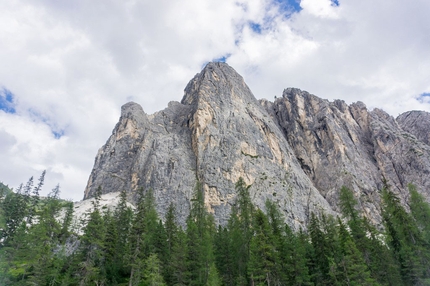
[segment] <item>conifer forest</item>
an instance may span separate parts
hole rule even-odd
[[[335,217],[322,213],[310,213],[306,229],[293,230],[284,220],[281,212],[273,202],[267,201],[263,211],[252,204],[247,185],[241,178],[235,185],[237,196],[228,222],[225,226],[216,225],[214,218],[205,208],[203,193],[200,186],[196,186],[189,214],[185,225],[178,224],[174,206],[170,206],[164,218],[157,214],[154,196],[151,190],[139,189],[134,211],[127,204],[127,195],[124,190],[115,209],[103,208],[100,203],[101,189],[97,191],[91,210],[87,213],[78,230],[73,224],[73,203],[61,200],[59,187],[53,189],[48,196],[43,198],[39,195],[43,184],[44,172],[37,182],[31,180],[12,192],[6,185],[0,184],[0,285],[226,285],[430,285],[430,206],[416,190],[413,185],[409,185],[409,209],[405,209],[396,195],[386,186],[380,191],[382,222],[379,226],[372,225],[360,211],[359,204],[352,191],[345,187],[339,190],[341,216]]]

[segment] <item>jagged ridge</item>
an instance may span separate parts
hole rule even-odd
[[[175,202],[182,223],[187,215],[193,191],[199,180],[205,193],[206,206],[220,223],[225,223],[235,198],[234,184],[241,176],[251,186],[250,190],[254,203],[263,209],[266,198],[277,202],[289,223],[296,228],[307,223],[310,212],[337,211],[338,191],[343,184],[353,189],[364,210],[377,224],[380,220],[379,212],[379,193],[384,177],[406,203],[407,198],[406,183],[413,182],[428,199],[427,191],[430,183],[426,175],[430,169],[430,149],[425,124],[415,127],[407,119],[412,117],[402,115],[395,119],[381,110],[368,111],[363,103],[359,102],[349,106],[341,100],[330,102],[298,89],[285,89],[282,97],[272,102],[265,100],[257,101],[240,75],[225,63],[210,63],[187,84],[182,102],[171,102],[167,108],[148,117],[137,103],[129,103],[123,106],[120,120],[106,144],[99,150],[85,193],[84,199],[90,198],[99,185],[105,193],[127,190],[132,201],[138,187],[151,188],[155,191],[159,212],[163,215],[170,202]],[[420,113],[422,118],[429,120],[428,113]]]

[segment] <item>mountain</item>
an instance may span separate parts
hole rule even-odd
[[[131,201],[136,200],[136,190],[141,187],[154,190],[159,212],[163,217],[171,201],[175,204],[181,223],[188,214],[192,197],[198,181],[205,195],[205,205],[219,223],[225,224],[236,196],[235,184],[241,176],[248,186],[253,202],[262,209],[267,198],[277,203],[290,225],[296,228],[307,224],[311,212],[335,213],[339,210],[337,205],[340,188],[344,185],[352,189],[366,215],[376,223],[380,222],[380,190],[386,183],[400,198],[403,204],[407,205],[408,197],[407,185],[412,182],[426,198],[430,200],[430,158],[429,133],[430,115],[425,112],[406,112],[396,119],[378,108],[370,112],[363,103],[359,102],[348,105],[340,100],[330,102],[295,88],[285,89],[282,96],[272,101],[256,99],[240,75],[226,63],[209,63],[188,84],[181,102],[170,102],[167,108],[148,116],[139,104],[131,102],[122,106],[120,119],[107,142],[98,152],[85,192],[84,199],[90,199],[100,185],[104,194],[126,190]]]

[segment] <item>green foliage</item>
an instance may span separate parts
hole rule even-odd
[[[278,265],[278,259],[271,228],[270,227],[267,217],[261,210],[257,210],[254,217],[254,226],[253,224],[254,234],[251,239],[250,246],[250,257],[248,265],[248,273],[252,285],[278,285],[280,281]]]
[[[424,197],[417,191],[415,185],[409,184],[408,186],[410,194],[410,207],[411,213],[417,224],[417,225],[422,232],[426,241],[426,243],[430,245],[430,205],[426,202]]]
[[[213,245],[213,236],[215,232],[215,225],[212,216],[208,214],[204,204],[204,195],[202,190],[200,184],[197,184],[192,202],[191,210],[186,222],[187,226],[186,235],[187,233],[187,255],[188,285],[203,285],[207,283],[211,266],[214,262]]]
[[[383,218],[387,233],[388,243],[400,267],[400,272],[403,282],[407,285],[414,285],[423,283],[425,279],[429,278],[429,272],[428,268],[429,262],[429,248],[422,233],[413,217],[402,207],[398,197],[387,189],[384,189],[382,194],[383,196]]]
[[[152,190],[139,189],[135,213],[127,205],[127,192],[121,192],[120,200],[114,210],[100,207],[101,189],[97,189],[92,207],[82,225],[83,234],[77,234],[70,229],[73,216],[73,204],[59,200],[59,187],[54,188],[46,199],[37,196],[42,188],[44,173],[35,187],[32,178],[15,193],[6,190],[0,193],[1,212],[0,285],[428,285],[430,280],[430,258],[429,235],[430,207],[414,186],[410,185],[410,213],[401,206],[399,198],[385,188],[382,192],[384,233],[380,232],[365,219],[359,210],[358,203],[351,190],[343,187],[340,191],[340,207],[344,219],[312,213],[306,232],[301,229],[295,233],[284,221],[284,216],[275,203],[268,201],[265,206],[266,213],[252,205],[248,187],[241,178],[235,185],[237,197],[227,224],[216,229],[213,216],[206,209],[203,190],[199,184],[196,188],[185,230],[177,222],[175,208],[170,204],[163,222],[159,219]]]

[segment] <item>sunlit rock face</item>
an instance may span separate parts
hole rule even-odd
[[[289,224],[295,228],[306,226],[311,212],[336,213],[340,187],[345,185],[353,190],[364,212],[377,224],[380,220],[380,192],[384,178],[405,203],[407,199],[407,183],[412,182],[428,197],[425,191],[430,190],[428,177],[430,152],[425,126],[417,127],[400,116],[397,120],[380,110],[368,111],[363,103],[359,102],[349,106],[343,101],[330,102],[298,89],[285,89],[282,97],[272,102],[265,100],[257,101],[241,76],[225,63],[210,63],[188,83],[182,102],[170,102],[167,108],[152,115],[146,115],[141,106],[135,103],[128,103],[123,106],[120,119],[107,143],[99,150],[83,199],[91,198],[100,185],[104,194],[126,190],[131,201],[136,200],[136,191],[141,188],[154,190],[159,213],[163,217],[170,203],[175,205],[182,224],[188,214],[192,197],[198,182],[204,194],[206,206],[220,224],[225,224],[236,197],[234,185],[241,176],[250,187],[250,192],[253,202],[263,210],[266,199],[276,202]],[[426,121],[430,124],[428,113],[423,113]]]

